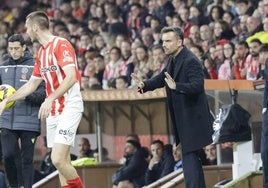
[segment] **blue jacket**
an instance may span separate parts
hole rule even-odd
[[[16,101],[15,106],[7,110],[5,110],[0,118],[0,127],[13,130],[20,130],[33,131],[40,132],[40,121],[38,118],[39,107],[44,100],[46,96],[45,89],[45,84],[42,82],[36,91],[30,95],[25,98],[25,100]],[[33,69],[35,61],[31,53],[27,50],[26,50],[23,57],[17,60],[13,60],[10,56],[3,64],[0,65],[0,84],[8,84],[12,86],[17,90],[29,80],[32,74]]]

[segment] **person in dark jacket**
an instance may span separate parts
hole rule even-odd
[[[34,170],[33,165],[33,157],[36,140],[40,133],[40,121],[38,118],[39,105],[45,100],[45,85],[41,84],[37,91],[22,100],[16,102],[15,106],[9,109],[5,110],[0,118],[1,134],[1,140],[4,163],[6,175],[10,187],[24,186],[24,188],[31,188],[33,181],[33,174]],[[9,56],[5,62],[0,65],[0,84],[8,84],[17,89],[19,88],[27,82],[31,76],[35,61],[32,55],[26,46],[24,39],[22,35],[14,34],[8,38],[8,48]],[[18,144],[20,139],[20,145]]]
[[[260,61],[263,63],[265,63],[264,75],[265,81],[265,85],[263,97],[262,105],[262,113],[263,119],[262,124],[261,143],[261,157],[262,161],[263,179],[263,186],[264,188],[268,188],[268,109],[267,111],[268,105],[268,44],[263,44],[260,49],[259,51],[260,57]]]
[[[140,93],[153,90],[157,88],[161,88],[165,86],[168,106],[173,126],[173,130],[175,138],[177,144],[181,143],[183,168],[184,177],[186,188],[205,188],[205,181],[201,162],[199,157],[199,153],[202,148],[212,143],[212,135],[213,131],[212,124],[208,102],[204,87],[204,75],[203,70],[198,58],[188,49],[183,45],[184,33],[180,27],[176,26],[172,26],[168,27],[164,27],[161,31],[162,41],[162,45],[166,54],[169,55],[168,63],[161,73],[154,77],[143,82],[136,74],[132,74],[132,78],[137,85]]]
[[[151,149],[152,157],[149,163],[148,169],[147,169],[145,177],[145,181],[146,185],[148,185],[154,182],[170,173],[174,171],[175,160],[172,154],[172,145],[168,144],[164,146],[163,142],[160,140],[156,140],[151,143]]]
[[[126,140],[125,151],[125,155],[126,161],[124,165],[113,174],[112,179],[113,184],[113,188],[125,187],[129,187],[138,188],[143,187],[145,184],[144,178],[145,174],[148,164],[145,157],[146,157],[144,151],[141,146],[139,142],[134,140],[128,140],[127,142]]]

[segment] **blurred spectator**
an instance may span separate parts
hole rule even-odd
[[[231,142],[227,142],[225,143],[221,143],[221,162],[224,163],[233,163],[233,143]]]
[[[152,30],[155,30],[155,28],[161,26],[162,24],[161,25],[161,20],[157,17],[156,16],[152,16],[151,20],[150,21],[150,25],[149,25]]]
[[[235,44],[237,44],[237,43],[246,39],[246,35],[245,31],[243,31],[240,24],[240,19],[238,18],[236,18],[232,21],[231,26],[232,30],[235,36],[233,37],[231,41]]]
[[[88,28],[91,34],[99,34],[99,29],[100,23],[99,18],[95,17],[90,17],[88,21]]]
[[[172,18],[172,21],[171,26],[174,25],[181,27],[183,26],[183,21],[180,15],[178,14],[174,14]]]
[[[150,76],[150,71],[149,73],[150,67],[148,51],[147,47],[143,45],[137,47],[135,53],[136,53],[137,61],[135,62],[135,66],[134,71],[140,78],[144,79],[148,79]]]
[[[232,69],[233,65],[232,61],[232,57],[234,54],[235,49],[234,48],[234,44],[231,42],[227,42],[229,43],[224,44],[223,48],[224,60],[222,64],[220,66],[218,72],[218,79],[223,80],[229,80],[233,79],[233,74]]]
[[[154,39],[153,45],[160,44],[161,42],[161,32],[162,26],[158,26],[154,28],[153,33],[153,41]]]
[[[222,19],[224,12],[223,8],[219,5],[215,5],[213,6],[212,6],[210,11],[209,14],[210,21],[209,26],[212,28],[214,28],[214,25],[216,21],[222,20]]]
[[[183,28],[184,32],[184,38],[188,38],[190,34],[190,29],[193,24],[190,20],[189,18],[190,14],[189,12],[189,8],[185,7],[181,7],[179,10],[178,14],[179,14],[182,21],[182,23],[181,27]]]
[[[214,45],[214,39],[212,37],[212,32],[213,32],[209,26],[210,25],[202,25],[200,28],[200,35],[201,41],[201,45],[205,53],[207,53],[209,49],[209,45],[210,47],[213,43]]]
[[[250,15],[247,19],[246,23],[247,31],[247,36],[249,37],[256,33],[261,31],[263,30],[263,26],[260,18],[255,17],[251,16]]]
[[[112,6],[110,12],[110,21],[108,27],[108,32],[110,37],[114,37],[118,35],[123,35],[124,37],[128,37],[129,33],[127,28],[125,24],[124,24],[120,18],[120,13],[118,12],[118,8],[116,6]]]
[[[96,75],[89,77],[88,80],[88,89],[93,90],[102,90],[102,86],[101,83],[98,79]]]
[[[214,144],[210,145],[209,145],[204,148],[205,154],[206,154],[206,158],[207,160],[205,164],[202,165],[217,165],[217,154],[216,145]]]
[[[204,65],[204,52],[201,46],[197,45],[194,45],[188,49],[193,52],[198,58],[200,61],[201,65],[203,69],[205,79],[210,79],[210,76],[207,69]]]
[[[248,56],[247,55],[246,64],[246,79],[249,80],[256,80],[259,70],[259,51],[262,44],[260,40],[258,39],[252,39],[249,44],[249,52],[250,52]]]
[[[93,60],[96,55],[97,55],[97,51],[95,49],[91,48],[85,52],[85,55],[86,65],[84,69],[83,75],[88,77],[93,76],[93,75],[95,71],[95,65]]]
[[[204,65],[206,68],[210,77],[210,79],[217,79],[218,77],[217,73],[215,69],[213,60],[212,61],[211,56],[210,58],[209,56],[205,58],[204,61]]]
[[[118,77],[117,77],[115,81],[116,83],[116,89],[128,89],[128,87],[129,85],[127,76],[122,75]]]
[[[138,3],[132,3],[130,6],[130,11],[128,15],[127,26],[128,29],[130,33],[130,38],[133,40],[138,37],[140,37],[141,30],[145,27],[145,19],[147,15],[147,13],[145,9]]]
[[[93,156],[94,151],[91,148],[91,147],[90,143],[88,139],[84,137],[83,137],[79,139],[78,144],[78,148],[80,155],[79,154],[78,158],[90,157],[94,157]]]
[[[154,45],[151,49],[152,53],[152,62],[150,70],[152,75],[150,76],[153,77],[157,75],[166,67],[167,63],[167,57],[161,45],[160,44],[156,44],[158,45]]]
[[[104,70],[102,83],[103,89],[108,89],[107,83],[109,79],[114,78],[115,78],[121,75],[120,72],[122,68],[121,66],[123,63],[123,59],[122,57],[120,48],[116,47],[112,47],[110,51],[110,62],[105,66],[105,70]]]
[[[141,37],[143,44],[148,48],[152,46],[150,45],[152,45],[154,41],[153,36],[153,30],[150,28],[144,28],[145,29],[142,29],[141,33]]]
[[[251,0],[239,0],[235,1],[235,9],[238,16],[241,16],[246,14],[248,15],[252,15],[254,10],[254,9],[250,1]]]
[[[155,12],[155,15],[160,19],[161,23],[161,25],[165,26],[166,24],[165,19],[165,15],[166,15],[171,12],[175,12],[173,11],[175,10],[173,4],[172,5],[171,1],[167,0],[157,0],[158,7]]]
[[[98,54],[93,57],[94,67],[94,72],[93,76],[97,78],[99,83],[102,84],[103,74],[104,74],[105,66],[104,57],[102,55]]]
[[[232,58],[232,60],[234,64],[234,75],[235,79],[246,79],[246,71],[245,66],[247,57],[249,54],[249,49],[248,45],[245,41],[241,41],[235,45],[235,53]]]
[[[89,78],[89,77],[82,76],[81,79],[81,88],[79,89],[84,90],[85,90],[89,89],[89,84],[88,86]]]
[[[197,45],[201,45],[200,29],[198,25],[192,25],[190,29],[189,39],[190,38],[191,38],[194,44]]]
[[[93,36],[92,41],[92,48],[94,48],[99,54],[104,55],[106,53],[107,49],[103,36],[101,34],[97,34]]]
[[[263,18],[262,23],[263,27],[263,31],[260,31],[247,38],[246,41],[249,43],[252,39],[256,39],[256,38],[260,40],[263,43],[268,43],[268,17],[264,17],[266,18]]]
[[[176,146],[174,143],[173,148],[173,155],[175,163],[174,167],[174,171],[181,169],[182,169],[182,165],[181,150],[181,146],[179,145]]]
[[[104,147],[101,148],[102,152],[101,150],[102,156],[102,160],[100,163],[99,158],[100,158],[99,154],[99,150],[97,147],[94,151],[94,154],[93,155],[97,163],[102,164],[112,163],[116,163],[115,161],[109,158],[109,154],[107,149]]]
[[[168,144],[164,146],[163,142],[160,140],[156,140],[151,143],[151,151],[152,157],[150,160],[147,171],[146,170],[145,180],[145,184],[148,185],[165,176],[173,171],[174,171],[175,162],[172,153],[172,145]]]
[[[147,162],[142,154],[142,152],[138,152],[141,150],[141,146],[139,142],[132,140],[127,140],[125,146],[125,153],[124,157],[126,158],[126,161],[124,165],[113,174],[112,179],[113,184],[113,188],[128,187],[139,188],[145,185],[144,176],[148,165]]]
[[[202,11],[196,6],[191,6],[190,9],[190,13],[189,18],[191,22],[195,25],[199,26],[200,27],[202,25],[210,23],[208,21],[208,19],[205,15],[204,17],[203,11]]]
[[[226,22],[230,27],[232,22],[234,18],[234,17],[233,13],[230,11],[225,11],[223,15],[222,20]]]

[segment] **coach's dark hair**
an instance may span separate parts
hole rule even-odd
[[[28,15],[27,14],[26,20],[28,20],[32,23],[31,24],[33,23],[36,24],[42,29],[49,29],[49,19],[47,15],[44,11],[36,11],[34,12],[33,12]]]
[[[174,32],[177,39],[182,39],[183,41],[184,37],[184,33],[183,29],[177,26],[167,26],[169,27],[164,27],[161,31],[161,36],[163,33]]]
[[[18,34],[14,34],[12,35],[8,38],[8,42],[19,42],[21,45],[22,47],[25,43],[25,41],[22,35]]]

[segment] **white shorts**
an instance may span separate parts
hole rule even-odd
[[[47,147],[51,148],[52,146],[53,148],[54,143],[58,143],[67,145],[74,146],[76,132],[82,117],[82,112],[79,112],[65,109],[60,115],[50,116],[46,119],[47,139]]]

